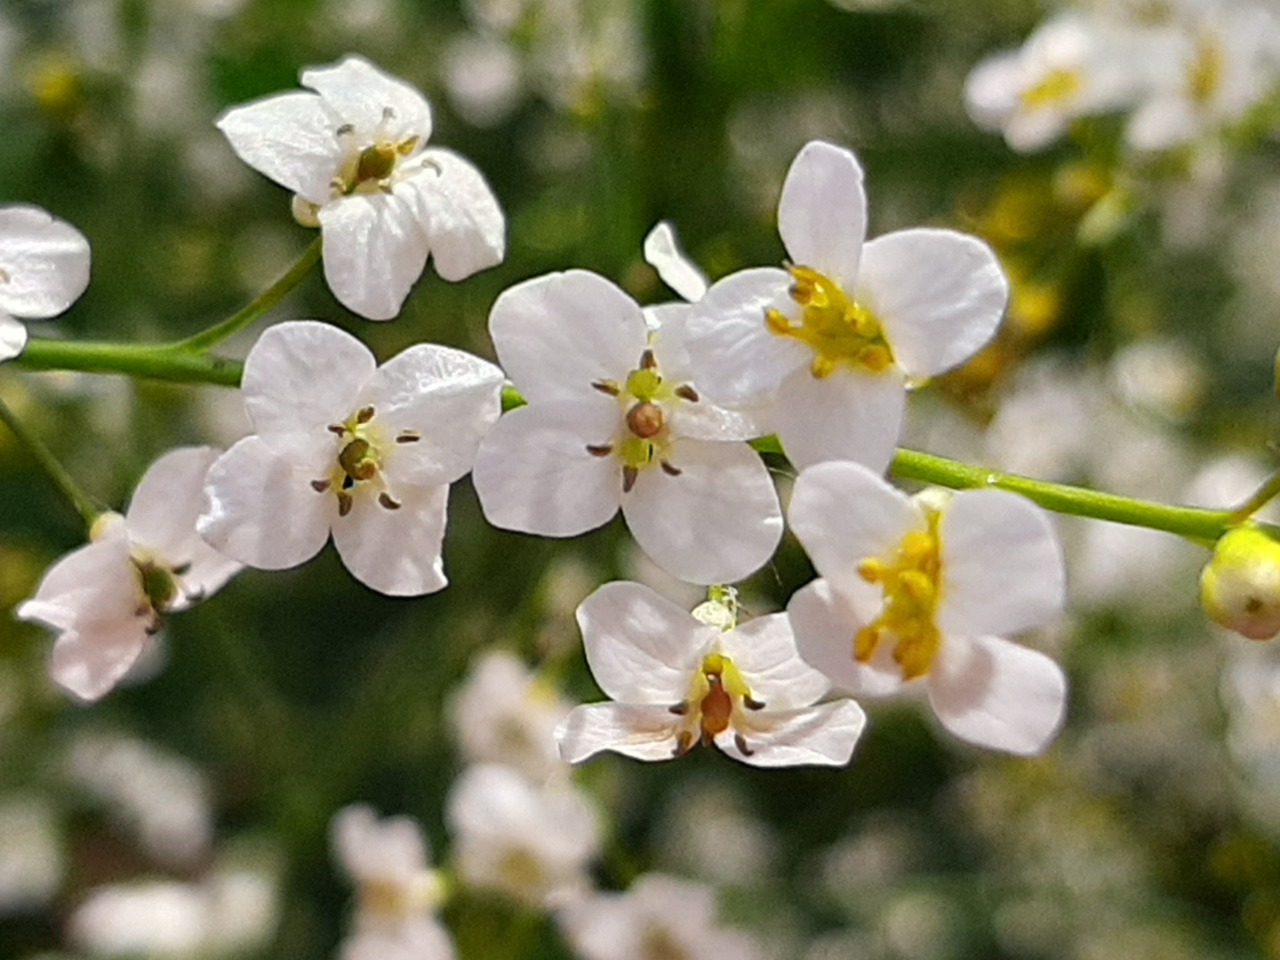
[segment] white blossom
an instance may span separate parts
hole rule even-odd
[[[715,745],[732,757],[754,766],[837,765],[847,763],[865,722],[863,711],[850,699],[814,705],[829,689],[829,680],[801,659],[785,614],[760,616],[733,630],[710,625],[637,583],[615,582],[600,587],[580,605],[577,615],[589,664],[598,684],[614,702],[577,706],[556,731],[563,759],[575,764],[605,749],[650,762],[682,756],[697,744]]]
[[[51,657],[50,672],[55,682],[83,700],[96,700],[113,688],[150,646],[150,639],[161,627],[161,615],[180,611],[217,591],[241,566],[215,550],[198,537],[195,530],[205,472],[221,451],[207,447],[174,449],[157,460],[142,477],[125,515],[103,514],[94,525],[89,544],[65,556],[46,572],[34,597],[17,607],[18,618],[38,621],[59,632]]]
[[[861,168],[851,151],[815,140],[800,150],[788,173],[778,208],[779,230],[792,265],[788,269],[762,268],[743,270],[715,283],[693,308],[687,326],[687,346],[698,385],[711,401],[733,407],[773,395],[772,422],[788,456],[798,469],[827,459],[852,459],[879,471],[887,466],[900,435],[906,383],[943,372],[968,358],[994,334],[1007,300],[1009,286],[991,250],[977,239],[942,229],[911,229],[888,234],[866,243],[866,207]]]
[[[246,358],[241,391],[256,433],[238,442],[211,466],[206,486],[206,504],[196,528],[213,546],[259,569],[284,569],[314,557],[332,533],[337,550],[356,579],[388,595],[421,595],[446,586],[441,555],[449,485],[469,471],[481,435],[498,416],[502,373],[495,366],[462,351],[432,344],[415,344],[378,368],[371,352],[358,339],[332,326],[313,321],[294,321],[268,328]]]
[[[703,584],[737,581],[759,569],[771,556],[782,534],[782,516],[776,493],[762,459],[743,441],[756,429],[748,419],[705,402],[694,384],[684,346],[683,315],[663,314],[651,335],[641,308],[619,288],[596,274],[578,270],[534,278],[504,292],[493,307],[489,326],[501,363],[529,404],[506,414],[485,438],[476,459],[474,483],[487,519],[499,528],[565,538],[599,527],[621,510],[639,545],[657,564],[681,579]]]
[[[26,205],[0,206],[0,362],[20,355],[28,339],[26,329],[16,318],[39,319],[55,316],[67,310],[88,286],[90,269],[90,249],[87,239],[74,227],[37,207]]]
[[[300,221],[322,229],[325,278],[337,298],[352,310],[375,321],[395,317],[431,255],[438,275],[454,282],[502,261],[505,248],[505,223],[502,211],[478,168],[452,151],[426,146],[432,131],[431,107],[417,90],[358,57],[350,55],[334,65],[303,70],[301,80],[312,92],[283,93],[226,111],[216,122],[242,160],[295,193],[294,210]]]
[[[1045,513],[1023,498],[1000,490],[970,490],[945,498],[933,490],[911,499],[859,464],[835,462],[804,470],[796,482],[789,513],[790,523],[821,577],[793,596],[787,610],[803,657],[849,694],[885,695],[919,679],[942,726],[966,741],[1018,754],[1038,754],[1059,729],[1065,707],[1065,677],[1050,658],[1001,638],[1047,621],[1063,607],[1065,575],[1060,547]]]

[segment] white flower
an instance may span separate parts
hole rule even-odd
[[[196,535],[195,523],[201,502],[201,485],[208,467],[221,452],[210,447],[176,449],[159,458],[141,478],[125,516],[104,513],[93,527],[91,543],[63,557],[46,573],[33,598],[20,605],[15,613],[21,619],[38,621],[60,632],[51,656],[50,673],[55,682],[86,701],[104,696],[129,670],[150,645],[150,637],[160,629],[162,614],[180,611],[217,591],[241,566],[213,549]]]
[[[246,358],[241,390],[256,433],[238,442],[211,466],[206,487],[206,505],[196,527],[213,546],[261,570],[290,568],[316,555],[332,533],[337,550],[353,576],[372,588],[389,595],[421,595],[446,586],[441,557],[449,485],[469,471],[481,434],[498,416],[502,373],[495,366],[462,351],[432,344],[413,345],[379,368],[364,344],[338,328],[314,321],[294,321],[268,328]]]
[[[587,659],[598,684],[615,702],[577,706],[556,732],[563,758],[575,764],[605,749],[650,762],[681,756],[697,744],[715,745],[732,757],[754,766],[771,767],[806,764],[837,765],[847,763],[866,720],[861,709],[851,700],[813,705],[830,687],[828,679],[801,660],[785,614],[764,615],[730,631],[711,626],[637,583],[615,582],[600,587],[580,605],[578,613]]]
[[[87,239],[73,226],[33,205],[0,206],[0,362],[21,354],[27,339],[26,329],[15,317],[35,319],[52,317],[65,311],[84,291],[89,281],[90,251]]]
[[[643,249],[644,258],[655,270],[663,281],[685,300],[691,303],[700,299],[708,289],[707,278],[701,269],[680,249],[673,229],[669,223],[663,221],[654,226],[644,240]]]
[[[354,931],[344,942],[340,954],[346,960],[367,957],[413,957],[419,960],[451,960],[454,951],[448,933],[434,915],[444,896],[443,884],[436,871],[428,868],[428,847],[419,824],[406,816],[381,819],[366,805],[352,805],[336,813],[331,825],[331,841],[335,858],[357,888],[358,905]]]
[[[1065,678],[1051,659],[999,637],[1043,623],[1063,608],[1064,572],[1060,548],[1045,513],[1023,498],[998,490],[964,491],[940,505],[940,491],[929,491],[912,500],[857,463],[826,463],[804,471],[796,482],[788,518],[821,577],[794,595],[788,609],[801,655],[851,694],[888,694],[910,680],[923,679],[934,711],[945,728],[966,741],[1018,754],[1034,754],[1043,750],[1059,728],[1065,705]]]
[[[743,270],[715,283],[694,308],[688,321],[688,349],[699,388],[714,402],[736,406],[777,392],[771,418],[787,455],[798,468],[829,459],[853,459],[879,471],[889,463],[900,432],[906,379],[933,377],[968,358],[991,337],[1000,320],[1008,296],[1008,285],[990,248],[973,238],[942,229],[913,229],[888,234],[865,244],[866,206],[860,166],[851,151],[813,141],[799,152],[786,178],[778,208],[779,231],[793,266]]]
[[[743,440],[754,434],[748,420],[703,401],[693,383],[683,345],[682,315],[665,313],[651,336],[640,307],[613,283],[585,270],[536,277],[504,292],[493,306],[489,326],[501,363],[529,404],[505,415],[485,438],[475,461],[474,483],[487,519],[500,528],[565,538],[599,527],[621,510],[637,542],[657,564],[683,580],[705,584],[740,580],[760,568],[771,556],[782,534],[782,515],[765,463]]]
[[[511,768],[484,763],[469,767],[455,782],[447,799],[446,822],[452,837],[458,875],[464,883],[501,892],[531,907],[551,906],[584,892],[589,883],[585,868],[600,850],[600,822],[593,805],[581,791],[566,782],[536,787]]]
[[[394,317],[431,256],[440,277],[456,281],[502,261],[505,245],[504,215],[481,173],[470,162],[447,150],[426,147],[432,128],[430,105],[417,90],[351,55],[333,66],[303,70],[301,83],[315,92],[283,93],[226,111],[216,123],[243,161],[296,193],[294,209],[301,222],[322,228],[325,276],[336,297],[352,310],[375,321]]]
[[[716,920],[715,890],[700,884],[652,872],[641,876],[626,893],[599,893],[569,905],[557,916],[567,940],[581,960],[659,960],[663,958],[683,958],[687,960],[751,960],[758,956],[757,944],[746,934],[722,928]]]

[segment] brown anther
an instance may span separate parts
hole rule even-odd
[[[384,508],[388,510],[397,510],[401,508],[401,503],[397,501],[384,491],[378,495],[378,503]]]
[[[203,601],[206,595],[204,589],[199,589],[185,595],[186,600],[191,604],[197,603]]]
[[[654,354],[651,349],[645,349],[641,355],[639,362],[639,368],[645,370],[651,370],[657,368],[657,362]]]
[[[372,406],[365,406],[358,411],[356,415],[357,424],[366,424],[374,418],[376,409]]]
[[[151,607],[149,603],[144,602],[136,607],[134,615],[139,617],[144,616],[151,612]]]
[[[610,444],[587,444],[586,449],[592,456],[599,457],[609,456],[613,451],[613,446]]]
[[[189,572],[192,565],[191,561],[187,561],[171,568],[171,574],[178,576],[183,576]]]
[[[681,475],[683,471],[673,465],[668,461],[664,459],[660,461],[660,466],[664,473],[672,477],[677,477]]]
[[[628,465],[623,467],[622,473],[623,479],[623,493],[629,493],[634,487],[638,477],[638,468]]]
[[[328,431],[340,437],[345,435],[347,431],[345,426],[340,424],[330,424],[327,428]]]
[[[672,757],[679,758],[687,754],[694,744],[694,739],[692,733],[688,731],[681,731],[676,738],[676,744],[673,750]]]
[[[743,735],[739,732],[735,732],[734,741],[736,746],[743,756],[752,756],[755,751],[749,748]]]
[[[351,494],[341,490],[337,495],[340,517],[345,517],[351,512],[353,505],[353,498]]]
[[[686,701],[682,701],[673,705],[668,708],[669,712],[677,716],[683,716],[687,714],[689,709],[689,703]]]
[[[354,132],[354,125],[350,123],[344,123],[335,129],[335,136],[340,137],[348,136]]]
[[[384,106],[382,113],[382,122],[388,122],[396,117],[396,111],[390,106]]]
[[[700,397],[696,390],[689,384],[683,384],[675,388],[674,393],[677,396],[689,402],[698,402]]]
[[[632,406],[626,414],[626,423],[631,433],[642,439],[650,439],[662,432],[665,425],[665,418],[662,408],[658,405],[644,400]]]
[[[748,695],[743,697],[743,704],[749,709],[755,711],[762,710],[765,706],[764,702],[754,699]]]
[[[421,440],[421,436],[417,431],[407,430],[402,432],[395,437],[395,442],[401,444],[417,442]]]
[[[318,479],[310,482],[312,489],[319,493],[324,493],[331,487],[331,481],[327,479]]]
[[[616,382],[608,380],[601,380],[591,382],[592,388],[607,395],[616,397],[620,394],[621,388]]]

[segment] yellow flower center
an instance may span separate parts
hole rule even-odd
[[[881,585],[884,596],[884,604],[880,614],[874,621],[858,630],[854,640],[854,658],[865,664],[874,657],[880,643],[889,637],[895,642],[894,659],[901,669],[904,681],[915,679],[928,673],[940,646],[941,635],[934,621],[940,598],[941,559],[936,514],[932,514],[926,531],[913,531],[905,535],[890,559],[869,559],[859,564],[858,573],[866,582]]]
[[[311,486],[318,493],[333,491],[338,501],[339,515],[345,517],[353,508],[355,495],[361,490],[376,491],[379,505],[388,510],[400,509],[401,504],[389,491],[384,471],[387,446],[383,429],[375,422],[376,410],[372,405],[358,410],[341,423],[329,425],[328,430],[339,438],[340,442],[333,466],[328,477],[311,481]],[[394,437],[395,445],[416,442],[422,438],[416,431],[403,430]]]
[[[808,267],[792,266],[788,268],[793,280],[789,293],[802,310],[798,322],[772,307],[766,310],[765,323],[771,333],[796,339],[808,345],[815,353],[810,369],[814,377],[823,378],[835,371],[841,364],[875,373],[883,372],[893,364],[893,353],[885,337],[880,321],[868,307],[849,297],[836,281]]]
[[[1225,69],[1225,59],[1221,44],[1211,37],[1203,37],[1197,45],[1196,54],[1189,67],[1187,75],[1187,91],[1193,101],[1200,104],[1206,103],[1214,97],[1222,86]]]
[[[1065,69],[1056,69],[1047,73],[1039,83],[1023,91],[1020,97],[1023,106],[1030,109],[1045,108],[1069,100],[1081,90],[1083,85],[1081,75],[1076,71]]]
[[[339,141],[347,145],[346,158],[330,186],[334,195],[339,196],[360,192],[390,191],[391,181],[400,160],[416,152],[423,139],[415,135],[396,140],[386,130],[395,118],[394,110],[388,107],[383,110],[382,119],[370,143],[358,149],[355,142],[355,127],[350,124],[343,124],[334,132]]]
[[[681,756],[699,742],[706,746],[712,745],[716,737],[730,728],[735,729],[735,740],[739,750],[745,755],[752,755],[741,728],[742,709],[761,710],[766,704],[753,698],[749,686],[731,659],[718,652],[706,655],[692,680],[688,699],[670,707],[671,712],[683,718],[676,736],[675,756]]]

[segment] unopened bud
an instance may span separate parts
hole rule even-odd
[[[1267,640],[1280,633],[1280,542],[1258,528],[1244,526],[1231,529],[1218,540],[1212,558],[1201,573],[1201,600],[1204,610],[1215,622],[1250,639]]]

